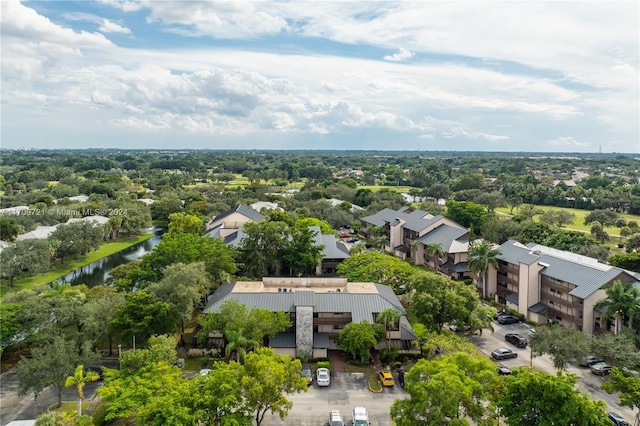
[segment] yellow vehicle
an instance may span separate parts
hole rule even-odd
[[[378,377],[382,385],[387,387],[391,387],[395,385],[395,382],[392,373],[389,371],[380,371],[378,375]]]

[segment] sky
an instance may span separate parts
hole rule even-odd
[[[640,149],[639,66],[640,1],[402,1],[260,1],[171,1],[153,0],[35,1],[1,0],[0,4],[1,42],[1,148],[232,149],[308,149],[639,153]]]

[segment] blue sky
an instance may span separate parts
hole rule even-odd
[[[639,3],[610,1],[522,2],[477,1],[359,2],[188,2],[128,0],[22,2],[10,0],[0,2],[2,31],[1,146],[7,148],[339,149],[585,152],[638,152],[640,147],[639,72]]]

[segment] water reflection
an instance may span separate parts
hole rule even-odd
[[[145,254],[150,252],[161,240],[161,236],[165,229],[154,227],[151,231],[156,235],[140,243],[103,258],[70,273],[63,277],[59,282],[64,283],[69,283],[73,285],[85,284],[89,287],[93,287],[99,285],[103,285],[108,276],[110,271],[117,266],[137,260]]]

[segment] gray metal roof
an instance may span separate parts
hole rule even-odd
[[[531,264],[537,261],[544,265],[540,274],[577,286],[568,294],[584,299],[592,294],[606,284],[623,275],[634,276],[620,268],[600,263],[593,259],[535,244],[525,246],[514,240],[509,240],[500,246],[501,254],[496,258],[514,264],[524,263]]]
[[[383,309],[391,307],[399,311],[403,315],[407,314],[391,288],[380,284],[376,284],[379,293],[313,293],[306,290],[296,290],[292,292],[281,293],[273,292],[240,292],[236,293],[232,291],[235,283],[231,283],[220,286],[213,295],[208,297],[208,303],[203,313],[218,312],[221,303],[228,299],[234,299],[246,306],[248,311],[257,306],[272,311],[295,312],[296,303],[299,299],[304,306],[313,306],[314,313],[325,312],[351,312],[353,322],[359,322],[363,320],[373,323],[373,313],[380,313]],[[301,296],[296,295],[303,292]]]
[[[452,262],[449,261],[442,265],[442,269],[447,269],[456,272],[469,272],[470,270],[468,266],[468,262],[460,262],[456,264]]]
[[[547,308],[547,305],[541,302],[539,302],[529,307],[528,310],[534,313],[539,313],[543,311],[543,310]]]
[[[315,231],[314,237],[315,245],[324,245],[323,252],[323,259],[346,259],[350,257],[347,250],[345,249],[343,244],[338,245],[338,241],[334,234],[322,234],[320,226],[308,226],[313,231]]]
[[[392,225],[396,225],[400,222],[398,220],[404,221],[403,228],[418,232],[421,231],[430,225],[444,218],[439,215],[429,219],[425,219],[424,216],[431,215],[427,212],[422,210],[411,210],[407,205],[397,210],[386,208],[375,214],[361,218],[360,220],[373,225],[382,226],[389,222]]]
[[[446,224],[442,224],[418,239],[422,244],[427,245],[436,242],[441,244],[443,249],[447,253],[451,253],[454,251],[453,247],[455,242],[468,243],[468,230],[464,229],[456,228]]]
[[[220,237],[220,231],[222,228],[222,224],[221,224],[206,231],[204,235],[208,236],[212,238],[216,238]]]
[[[283,332],[281,333],[277,333],[276,335],[269,339],[269,346],[273,348],[296,348],[296,337],[294,332]]]
[[[519,303],[519,294],[517,293],[512,293],[505,298],[505,300],[511,303],[518,305]]]
[[[401,340],[417,340],[417,336],[414,332],[407,319],[405,316],[401,316],[399,322],[401,334]]]
[[[329,347],[329,334],[327,333],[314,333],[313,336],[313,348],[320,349],[328,349]]]
[[[245,216],[253,220],[253,221],[260,222],[264,220],[266,217],[252,209],[242,205],[239,205],[219,215],[212,219],[212,222],[217,221],[226,217],[236,212],[240,213]]]

